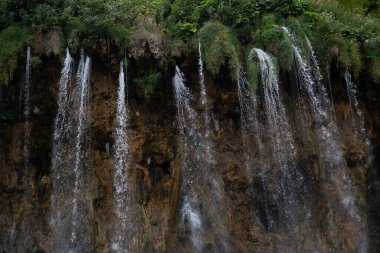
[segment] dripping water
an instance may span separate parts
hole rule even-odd
[[[357,87],[355,83],[353,82],[352,77],[348,69],[345,72],[344,76],[346,84],[347,90],[351,111],[353,121],[353,125],[359,128],[360,134],[365,134],[365,130],[363,118],[363,112],[361,111],[357,97]]]
[[[27,57],[25,77],[24,101],[24,119],[25,121],[24,128],[24,178],[25,183],[24,187],[26,191],[27,189],[27,185],[28,179],[27,177],[29,164],[30,154],[30,146],[31,124],[31,114],[30,96],[31,90],[31,49],[32,48],[28,47],[27,52]]]
[[[347,165],[343,155],[342,145],[340,142],[336,124],[334,120],[333,106],[329,100],[325,89],[319,78],[319,69],[317,61],[310,43],[309,44],[311,55],[311,68],[307,63],[302,56],[300,48],[296,45],[296,41],[294,37],[286,27],[282,27],[292,41],[296,64],[296,72],[298,79],[299,88],[305,92],[314,123],[313,130],[316,136],[316,143],[311,143],[311,145],[317,145],[316,155],[319,159],[320,166],[325,172],[324,179],[333,190],[329,190],[328,204],[330,210],[335,209],[336,202],[340,203],[342,210],[334,220],[329,220],[330,231],[337,237],[347,235],[339,234],[338,229],[339,223],[349,220],[355,224],[351,228],[353,237],[349,238],[355,246],[358,252],[367,252],[366,218],[364,213],[360,211],[358,207],[362,201],[361,197],[357,188],[353,183],[347,171]],[[301,97],[298,99],[306,99]]]
[[[255,89],[253,87],[248,81],[245,73],[241,67],[239,67],[237,77],[238,75],[237,82],[241,119],[241,130],[244,149],[245,163],[246,172],[250,185],[253,185],[252,180],[254,176],[259,176],[261,185],[264,186],[266,185],[264,178],[265,173],[268,169],[268,165],[265,161],[265,153],[264,148],[258,115],[258,100]],[[270,215],[267,200],[262,204],[265,217],[265,226],[272,231],[275,227],[274,218]]]
[[[89,102],[90,66],[90,58],[84,56],[83,50],[74,83],[73,76],[73,59],[67,49],[59,86],[57,101],[58,106],[54,126],[52,153],[51,175],[52,181],[51,209],[50,225],[52,229],[53,245],[53,252],[92,252],[92,231],[91,227],[92,213],[92,202],[89,195],[92,190],[90,180],[91,171],[89,166],[91,162],[88,150],[89,139],[88,132]]]
[[[80,63],[78,68],[76,84],[80,90],[79,95],[78,121],[75,142],[75,153],[74,176],[74,186],[72,204],[72,218],[71,239],[72,247],[69,252],[82,252],[89,246],[91,241],[88,221],[91,214],[88,211],[86,201],[86,196],[87,186],[86,177],[84,173],[86,160],[87,139],[86,132],[88,127],[89,99],[90,72],[91,62],[89,56],[85,57],[82,50]]]
[[[296,152],[294,144],[293,134],[286,114],[285,107],[282,101],[280,90],[275,67],[272,58],[267,53],[260,49],[254,48],[251,52],[249,57],[252,61],[253,54],[257,56],[258,60],[260,86],[262,93],[262,99],[265,123],[262,125],[266,128],[260,132],[264,132],[268,135],[270,142],[270,150],[266,151],[270,160],[272,165],[270,166],[276,170],[267,171],[263,172],[264,181],[264,185],[268,185],[275,177],[276,183],[276,190],[272,197],[278,206],[280,220],[287,229],[291,229],[294,225],[302,221],[297,221],[304,210],[302,200],[304,189],[302,188],[304,182],[303,175],[297,170],[295,162],[296,160]]]
[[[181,155],[181,165],[183,181],[183,187],[182,185],[184,196],[181,211],[181,222],[184,226],[188,224],[190,228],[193,252],[202,252],[203,248],[203,239],[204,235],[203,224],[199,206],[200,200],[200,191],[196,188],[200,173],[195,152],[199,143],[199,138],[197,126],[197,117],[196,112],[190,107],[191,99],[190,91],[184,84],[185,80],[184,75],[176,65],[176,72],[173,81],[173,85],[177,110],[177,125],[179,132],[179,152]]]
[[[54,123],[54,128],[52,144],[51,178],[52,182],[51,207],[50,225],[53,233],[53,251],[58,252],[61,250],[68,251],[68,237],[67,226],[69,217],[65,211],[69,206],[67,198],[68,178],[68,166],[71,166],[68,161],[69,151],[66,145],[66,139],[70,130],[66,115],[70,106],[70,100],[69,91],[72,78],[73,64],[73,60],[68,49],[66,49],[66,55],[61,73],[61,77],[59,83],[58,98],[57,103],[58,107]]]
[[[132,194],[129,190],[128,169],[130,165],[130,161],[127,126],[128,122],[128,112],[126,100],[126,75],[124,71],[125,67],[123,62],[120,62],[119,83],[117,101],[117,108],[116,129],[114,134],[115,144],[115,149],[113,170],[114,199],[116,222],[112,230],[111,249],[115,252],[132,252],[131,241],[130,237],[133,232],[132,231],[134,225],[130,216],[130,199]]]
[[[205,214],[211,222],[211,228],[215,237],[215,246],[216,250],[225,252],[229,251],[229,234],[226,222],[226,211],[224,207],[224,194],[225,196],[223,180],[217,166],[214,156],[215,149],[211,133],[211,107],[209,104],[205,80],[203,66],[201,42],[199,45],[199,54],[198,65],[200,94],[200,100],[202,107],[201,115],[203,120],[200,123],[200,128],[203,128],[203,133],[201,136],[200,142],[203,149],[197,148],[197,159],[200,167],[204,175],[202,184],[203,190],[202,202],[204,203],[208,202],[206,210],[207,214]]]

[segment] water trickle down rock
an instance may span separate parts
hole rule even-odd
[[[24,188],[27,189],[28,178],[27,177],[29,164],[30,154],[30,146],[31,124],[31,106],[30,102],[31,84],[31,49],[32,48],[28,47],[27,52],[27,57],[25,77],[24,102],[24,118],[25,122],[24,127],[24,182]]]
[[[257,104],[258,104],[256,92],[250,84],[247,79],[246,74],[240,66],[239,68],[237,77],[237,83],[239,102],[240,107],[241,125],[241,129],[242,137],[244,148],[246,173],[250,182],[252,178],[259,170],[266,171],[265,167],[264,169],[265,164],[262,164],[264,152],[264,146],[263,146],[261,134],[259,126]]]
[[[20,238],[27,238],[26,234],[29,226],[30,226],[28,218],[28,211],[30,210],[31,188],[29,184],[31,180],[30,175],[30,161],[31,129],[31,106],[30,102],[31,88],[31,48],[28,46],[27,51],[26,66],[25,71],[24,94],[24,110],[23,112],[24,116],[23,157],[22,183],[23,191],[22,200],[22,204],[23,214],[21,218],[21,222],[19,226],[15,225],[12,229],[10,235],[11,243],[17,245],[14,240],[19,237]],[[13,250],[17,251],[19,249],[15,248]]]
[[[346,84],[348,97],[350,105],[352,117],[353,125],[355,129],[355,133],[357,138],[363,139],[366,145],[369,146],[371,145],[369,140],[366,134],[366,132],[364,120],[364,116],[362,111],[360,108],[359,102],[357,96],[357,87],[353,80],[351,75],[348,69],[345,72],[344,76]]]
[[[266,149],[267,156],[271,161],[269,166],[272,170],[263,171],[261,176],[263,177],[264,185],[275,185],[275,191],[271,194],[277,206],[279,219],[278,227],[282,226],[295,232],[297,224],[307,222],[307,213],[304,212],[303,200],[304,188],[303,190],[304,179],[302,174],[297,170],[295,162],[296,160],[296,152],[294,144],[293,134],[287,117],[280,93],[280,89],[277,78],[275,67],[271,57],[267,53],[260,49],[255,48],[251,52],[250,59],[252,60],[254,53],[257,57],[260,74],[260,87],[262,91],[262,99],[264,115],[264,122],[262,131],[270,142],[270,146]],[[301,215],[306,218],[300,220]]]
[[[85,57],[83,50],[82,50],[80,63],[78,69],[76,82],[80,89],[79,97],[78,120],[76,135],[75,146],[74,182],[72,205],[72,220],[71,237],[70,239],[72,244],[69,252],[85,252],[90,251],[92,238],[91,228],[92,212],[92,204],[89,194],[91,194],[91,188],[89,184],[89,166],[90,160],[88,154],[89,137],[87,133],[88,126],[89,108],[90,81],[91,61],[89,57]]]
[[[307,226],[309,214],[304,202],[304,177],[298,170],[296,163],[297,159],[293,136],[282,99],[275,68],[272,59],[264,50],[253,48],[247,60],[254,61],[258,65],[259,73],[259,85],[257,89],[262,96],[260,102],[257,97],[255,88],[247,81],[244,71],[240,68],[238,75],[238,91],[241,114],[243,144],[245,148],[247,173],[251,186],[254,178],[258,179],[262,189],[261,195],[265,195],[260,198],[258,205],[263,209],[261,219],[267,229],[274,232],[287,234],[290,230],[293,236],[300,232],[299,226]],[[285,242],[288,250],[295,250],[288,247],[295,243]],[[258,111],[263,112],[260,116]],[[257,191],[256,188],[250,191]]]
[[[190,228],[191,238],[192,242],[193,252],[202,252],[204,246],[203,239],[205,235],[200,205],[201,201],[200,191],[198,183],[202,172],[200,171],[196,151],[199,147],[200,143],[199,129],[197,128],[198,124],[198,119],[195,111],[191,108],[190,104],[191,96],[190,91],[184,84],[185,79],[183,74],[176,65],[176,72],[173,80],[173,84],[177,113],[177,125],[179,132],[179,145],[180,163],[183,181],[182,183],[183,201],[180,213],[181,213],[181,223],[186,230],[187,224]]]
[[[367,228],[364,199],[360,194],[357,188],[353,183],[347,170],[347,164],[343,155],[342,145],[339,140],[339,136],[333,114],[333,106],[329,100],[326,91],[321,82],[318,64],[313,48],[309,42],[309,51],[311,55],[311,68],[307,63],[302,56],[301,49],[297,46],[295,38],[286,27],[282,28],[292,41],[295,57],[296,69],[296,73],[299,89],[304,92],[304,96],[299,93],[298,99],[303,101],[306,106],[301,110],[307,110],[312,114],[313,126],[308,126],[314,133],[317,140],[309,145],[317,146],[315,153],[324,172],[324,185],[323,189],[326,195],[325,204],[328,212],[325,217],[328,232],[324,234],[325,239],[333,241],[335,246],[340,241],[350,241],[350,244],[345,244],[342,250],[346,251],[367,252],[368,245]],[[343,228],[346,232],[341,232]]]
[[[88,151],[89,137],[87,132],[89,112],[90,58],[85,56],[82,51],[75,82],[72,81],[73,69],[73,59],[67,49],[63,70],[62,69],[58,95],[58,109],[54,125],[51,172],[52,188],[51,204],[50,225],[53,233],[52,252],[91,252],[93,247],[91,243],[92,239],[92,231],[91,227],[92,213],[92,206],[90,196],[92,188],[90,182],[90,178],[91,172],[89,168],[91,161]]]
[[[210,228],[213,232],[214,236],[213,240],[214,244],[215,250],[225,252],[231,251],[229,250],[230,237],[226,221],[227,210],[223,207],[225,206],[224,199],[225,196],[223,180],[220,173],[218,170],[214,156],[214,144],[212,138],[212,133],[210,128],[211,124],[211,111],[208,99],[205,81],[202,56],[201,44],[199,42],[199,57],[198,61],[200,93],[200,100],[202,107],[200,126],[202,132],[200,141],[203,148],[196,150],[198,162],[203,174],[202,197],[202,201],[205,205],[205,210],[207,218],[210,222]]]
[[[52,144],[51,178],[52,184],[50,225],[52,232],[52,252],[58,252],[61,250],[68,251],[68,246],[69,234],[67,226],[68,227],[70,215],[65,211],[69,208],[69,204],[71,197],[69,194],[69,176],[68,167],[74,165],[71,162],[73,157],[72,156],[66,141],[71,139],[71,128],[66,115],[69,110],[71,102],[70,89],[71,89],[73,69],[73,60],[67,48],[63,67],[61,73],[61,77],[59,82],[59,86],[57,102],[58,107],[54,123],[54,128]]]
[[[133,245],[138,227],[136,223],[137,218],[132,215],[132,212],[135,207],[133,205],[133,194],[128,176],[131,163],[131,156],[129,151],[127,126],[129,117],[126,99],[126,75],[124,71],[124,65],[122,61],[120,64],[119,83],[117,102],[117,110],[116,127],[114,135],[115,143],[114,151],[113,182],[114,192],[113,196],[114,200],[115,220],[111,233],[111,250],[114,252],[134,252],[134,245]]]

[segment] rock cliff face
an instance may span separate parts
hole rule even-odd
[[[367,251],[350,240],[357,232],[358,228],[348,219],[339,217],[339,207],[332,205],[340,189],[332,186],[324,181],[323,169],[312,147],[304,146],[303,138],[313,138],[308,132],[302,133],[298,116],[302,113],[296,105],[293,77],[290,73],[282,73],[281,83],[289,117],[295,136],[295,145],[297,152],[296,166],[305,178],[305,196],[313,218],[306,233],[312,232],[319,235],[317,242],[310,241],[308,235],[303,233],[303,224],[299,224],[297,233],[288,232],[286,228],[274,229],[267,224],[265,212],[280,213],[279,207],[267,203],[268,189],[275,189],[277,185],[264,185],[256,174],[250,180],[246,175],[241,125],[241,116],[236,82],[206,74],[206,84],[208,95],[208,104],[203,106],[199,101],[199,95],[197,63],[195,59],[187,59],[182,65],[187,79],[186,84],[194,95],[193,109],[201,112],[205,106],[211,110],[210,132],[215,149],[215,167],[223,179],[225,196],[223,209],[229,233],[228,252],[286,252],[312,252],[317,247],[322,252],[376,252],[380,250],[380,204],[379,135],[380,131],[379,90],[370,85],[364,76],[359,82],[365,92],[361,94],[359,102],[364,113],[366,132],[371,144],[370,149],[362,139],[354,135],[354,127],[344,79],[337,74],[331,73],[331,82],[337,126],[345,160],[348,164],[347,173],[358,192],[354,204],[367,220],[359,230],[366,230],[368,220],[369,241]],[[31,100],[32,109],[30,149],[31,153],[29,169],[24,173],[24,120],[22,116],[22,69],[18,70],[14,85],[1,89],[0,110],[14,116],[0,121],[0,252],[51,252],[55,247],[50,223],[52,186],[51,165],[53,125],[57,109],[58,84],[62,65],[58,58],[51,56],[43,59],[43,65],[33,70]],[[183,200],[178,124],[176,120],[176,106],[173,93],[172,81],[174,66],[169,67],[155,95],[146,100],[133,82],[139,64],[132,62],[128,69],[128,105],[129,109],[128,142],[132,161],[128,170],[136,206],[137,233],[132,242],[135,252],[190,252],[191,234],[189,224],[179,225],[181,204]],[[88,187],[93,218],[91,226],[92,248],[88,252],[109,252],[112,247],[109,241],[111,227],[114,222],[112,172],[113,166],[114,140],[113,135],[116,122],[117,72],[94,55],[93,59],[89,100],[91,105],[89,134],[92,139],[88,147],[91,157],[87,162],[92,175]],[[218,233],[207,233],[207,220],[202,252],[217,252]],[[312,130],[312,115],[306,115]],[[201,203],[201,209],[207,209],[210,203]],[[60,210],[64,213],[71,210]]]

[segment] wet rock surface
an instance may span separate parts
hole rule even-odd
[[[49,222],[51,183],[50,172],[52,129],[56,108],[57,86],[61,64],[54,58],[48,58],[44,70],[37,73],[34,77],[31,103],[40,110],[32,115],[32,149],[31,165],[28,174],[30,181],[23,187],[23,118],[17,116],[19,110],[11,105],[18,104],[18,91],[12,87],[6,87],[0,106],[16,114],[14,121],[0,122],[0,247],[3,252],[50,252],[53,246]],[[141,223],[138,235],[133,242],[138,252],[188,252],[186,246],[190,239],[188,228],[178,228],[179,210],[182,202],[180,159],[175,113],[176,109],[169,74],[165,85],[159,87],[162,97],[146,101],[135,92],[132,73],[128,79],[130,91],[128,95],[129,111],[129,142],[132,164],[129,170]],[[312,252],[315,246],[309,241],[293,237],[286,231],[276,231],[269,228],[264,213],[267,208],[276,214],[276,207],[268,203],[267,194],[259,178],[254,176],[250,182],[246,176],[244,160],[244,148],[241,134],[239,102],[235,83],[206,75],[209,105],[212,117],[211,136],[216,148],[215,167],[221,174],[224,184],[227,222],[230,233],[230,252],[280,252],[292,238],[300,242],[292,248],[293,252]],[[95,63],[92,70],[90,99],[91,109],[90,132],[92,141],[90,145],[92,161],[89,167],[92,171],[92,205],[94,212],[94,219],[92,223],[95,252],[109,252],[109,235],[112,213],[112,199],[113,133],[115,126],[117,90],[117,73],[109,73],[107,67]],[[368,137],[372,144],[370,150],[361,138],[354,137],[349,103],[342,98],[335,101],[336,119],[349,174],[359,193],[357,206],[368,208],[359,211],[368,214],[369,237],[369,252],[380,250],[379,236],[380,230],[380,177],[379,136],[380,124],[379,99],[371,94],[359,99],[363,108]],[[315,155],[313,147],[303,147],[302,138],[310,138],[309,133],[299,133],[295,116],[292,121],[296,128],[295,142],[298,150],[296,165],[305,176],[307,188],[305,198],[311,204],[313,216],[318,218],[311,225],[312,229],[321,235],[318,244],[322,245],[323,252],[360,252],[346,240],[346,235],[355,232],[354,224],[343,218],[339,221],[339,231],[330,231],[330,223],[336,219],[334,207],[325,203],[333,202],[338,190],[323,180],[323,169]],[[184,70],[187,77],[186,85],[196,94],[200,94],[197,87],[197,72],[193,67],[196,63],[190,62]],[[153,38],[134,38],[146,40],[151,54],[158,57],[162,39],[158,34]],[[214,235],[209,234],[203,252],[216,252]],[[344,84],[336,80],[333,95],[344,92]],[[132,52],[134,58],[142,57],[147,52],[145,48]],[[202,110],[202,105],[194,103],[195,110]],[[142,25],[141,29],[156,29],[153,23],[150,28]],[[141,22],[155,22],[146,17]],[[23,200],[27,192],[28,200]],[[299,230],[304,229],[300,223]],[[205,209],[208,203],[203,203]]]

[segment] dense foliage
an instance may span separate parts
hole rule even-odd
[[[199,32],[199,39],[202,46],[203,44],[202,50],[207,68],[213,75],[219,74],[221,68],[227,61],[230,68],[230,72],[234,78],[236,76],[238,64],[238,57],[234,41],[231,34],[230,30],[225,26],[218,22],[208,22]]]
[[[159,55],[164,58],[177,57],[183,54],[171,53],[174,47],[186,53],[196,50],[194,46],[200,39],[207,48],[204,52],[205,67],[216,76],[223,65],[229,68],[232,77],[235,76],[240,57],[241,61],[246,58],[243,54],[253,47],[260,47],[271,53],[277,60],[280,68],[289,71],[293,66],[293,55],[291,42],[280,26],[288,26],[297,36],[301,45],[305,43],[304,39],[306,34],[316,47],[320,59],[329,66],[334,62],[342,69],[350,68],[357,77],[363,69],[369,69],[372,79],[376,81],[380,81],[380,54],[379,50],[380,22],[380,6],[377,0],[358,1],[354,0],[244,0],[100,0],[1,0],[0,7],[0,58],[1,83],[6,84],[12,80],[12,75],[17,65],[17,58],[22,48],[28,44],[36,48],[39,44],[35,38],[51,31],[60,31],[61,51],[67,46],[75,51],[82,47],[95,49],[101,47],[104,40],[122,53],[129,50],[131,38],[136,37],[137,26],[135,18],[139,15],[153,15],[156,19],[158,32],[165,38],[165,52]],[[152,75],[148,83],[154,83],[157,75]],[[146,88],[148,93],[153,88]],[[307,54],[307,49],[303,48],[304,53]]]

